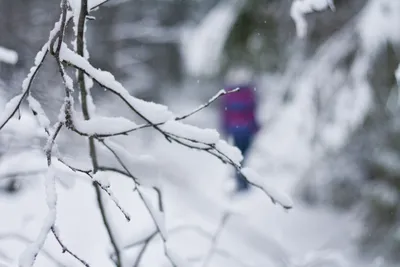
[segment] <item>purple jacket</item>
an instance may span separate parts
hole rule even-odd
[[[230,86],[226,88],[226,91],[230,91],[234,89],[239,87],[241,89],[237,92],[225,95],[222,99],[222,115],[223,129],[226,134],[237,135],[253,135],[258,131],[259,127],[255,117],[256,107],[256,97],[254,91],[255,87],[251,85],[240,85],[236,86]]]

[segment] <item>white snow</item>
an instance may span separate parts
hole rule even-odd
[[[219,70],[222,53],[224,47],[227,39],[241,9],[246,1],[221,1],[207,14],[198,26],[193,29],[190,28],[182,32],[181,51],[184,61],[185,68],[189,74],[197,76],[200,75],[211,75]]]
[[[296,80],[292,102],[280,107],[276,121],[262,130],[247,164],[261,175],[256,175],[246,168],[242,170],[253,180],[264,183],[285,191],[295,190],[298,183],[314,158],[319,157],[310,143],[317,123],[312,97],[319,90],[329,93],[336,89],[338,105],[332,113],[334,120],[330,122],[322,121],[322,143],[329,148],[340,148],[354,129],[363,119],[370,106],[370,87],[364,83],[369,60],[364,60],[362,54],[347,74],[336,73],[331,67],[348,50],[346,37],[337,34],[334,41],[330,41],[307,63],[303,64]],[[234,210],[242,216],[232,216],[217,244],[226,250],[227,255],[236,255],[246,263],[256,266],[299,266],[318,264],[345,265],[345,261],[336,255],[351,255],[354,234],[359,225],[354,223],[356,215],[339,213],[318,208],[311,209],[298,203],[291,212],[285,213],[265,200],[265,195],[257,191],[245,197]],[[205,153],[194,153],[190,150],[167,142],[160,136],[152,144],[129,136],[129,142],[118,145],[117,151],[133,173],[144,172],[143,178],[154,176],[143,171],[144,167],[163,172],[163,184],[167,185],[163,193],[166,213],[161,215],[155,205],[151,205],[151,213],[157,215],[156,223],[162,225],[166,222],[173,224],[181,223],[198,225],[212,234],[226,205],[221,205],[221,201],[225,196],[221,187],[228,175],[227,167]],[[79,179],[78,186],[62,191],[60,204],[62,212],[58,213],[60,227],[72,248],[94,266],[112,266],[108,254],[109,240],[102,225],[91,185]],[[5,229],[20,225],[25,227],[17,230],[30,237],[40,223],[46,210],[41,200],[43,196],[42,187],[29,186],[21,197],[0,201],[1,214],[6,214],[8,219],[0,221],[0,228]],[[128,226],[116,216],[111,216],[121,236],[129,240],[135,239],[133,232],[142,234],[150,225],[140,200],[133,191],[132,181],[114,173],[106,183],[102,177],[95,177],[106,185],[111,184],[121,202],[135,217],[135,223]],[[203,246],[199,246],[198,237],[181,234],[175,236],[168,232],[167,253],[176,263],[181,261],[187,251],[196,250],[196,255],[202,255]],[[146,254],[143,266],[163,266],[155,244]],[[238,166],[242,158],[239,150],[230,146],[225,141],[219,141],[216,147],[227,152]],[[40,155],[33,153],[14,161],[13,168],[18,169],[21,165],[15,162],[27,162],[25,167],[40,166]],[[236,257],[216,257],[209,266],[234,266]],[[51,240],[46,248],[57,256],[61,255],[59,247]],[[46,267],[55,265],[39,254],[36,265]],[[169,241],[176,237],[181,245],[179,250],[169,250]],[[17,253],[20,247],[7,243],[1,248]],[[289,201],[266,185],[267,190],[282,202]],[[9,162],[1,160],[0,173],[10,167]],[[148,192],[145,202],[154,203],[153,195]],[[140,143],[142,147],[131,146],[136,150],[128,149],[132,142]],[[348,89],[347,76],[355,83]],[[33,251],[25,258],[28,265]],[[146,159],[140,158],[142,153],[150,154]],[[346,264],[357,267],[370,264]],[[276,86],[275,91],[283,92],[282,87]],[[166,233],[170,228],[164,227],[162,231]],[[160,184],[150,181],[149,186]],[[209,122],[211,116],[203,120]]]
[[[42,108],[40,103],[30,94],[29,93],[27,100],[29,104],[29,107],[36,113],[36,117],[38,120],[39,125],[43,128],[46,129],[50,127],[50,121]]]
[[[305,16],[308,12],[309,13],[316,11],[321,11],[329,7],[333,12],[335,9],[333,0],[294,0],[291,7],[290,14],[292,18],[295,23],[297,35],[301,38],[305,37],[307,33],[307,29],[308,25]]]
[[[219,139],[219,134],[216,130],[210,129],[202,129],[198,127],[190,125],[174,120],[170,120],[163,124],[160,128],[167,132],[180,137],[208,144],[215,144]]]
[[[22,83],[22,92],[25,93],[28,88],[28,87],[32,80],[34,75],[40,66],[41,62],[43,62],[44,59],[47,52],[48,46],[48,42],[44,44],[42,48],[37,54],[34,61],[34,66],[31,68],[29,73]]]
[[[157,208],[155,208],[149,190],[151,189],[144,188],[139,186],[138,185],[137,190],[143,202],[151,215],[152,218],[164,242],[168,239],[168,232],[166,228],[165,219],[164,213]]]
[[[282,207],[287,208],[292,208],[293,204],[293,201],[285,194],[275,189],[271,186],[268,185],[268,181],[266,181],[266,179],[262,177],[253,170],[249,168],[243,168],[241,171],[244,176],[253,184],[260,186],[260,187],[272,200],[272,201],[277,203],[281,205]]]
[[[110,174],[105,172],[99,171],[93,176],[93,180],[98,182],[100,184],[105,188],[109,188],[110,186],[109,176]]]
[[[231,145],[225,141],[224,140],[220,140],[220,141],[216,143],[215,148],[222,153],[228,158],[236,165],[240,166],[241,161],[243,160],[243,156],[240,150],[236,147]]]
[[[18,108],[18,106],[21,102],[23,97],[23,94],[21,94],[14,97],[6,104],[5,108],[0,117],[0,129],[4,127],[5,124],[13,114]]]
[[[37,238],[33,243],[29,245],[21,255],[19,259],[19,267],[31,267],[34,263],[37,256],[44,244],[47,238],[48,233],[51,231],[51,227],[55,224],[56,216],[56,208],[57,198],[55,178],[55,174],[53,168],[49,166],[45,181],[46,195],[46,201],[48,208],[48,214],[44,222],[41,230]]]
[[[107,117],[97,116],[90,119],[86,120],[79,119],[77,115],[75,114],[73,121],[75,128],[80,132],[91,136],[96,135],[102,136],[103,135],[111,135],[120,133],[128,131],[133,129],[137,127],[137,124],[125,118],[121,117]]]
[[[400,41],[400,34],[396,26],[400,24],[400,1],[384,0],[369,0],[362,12],[361,17],[358,21],[356,26],[362,40],[363,48],[370,53],[375,53],[381,47],[387,43],[398,44]]]
[[[149,187],[153,187],[162,188],[161,180],[161,172],[159,164],[153,156],[144,154],[138,155],[129,151],[122,146],[110,140],[104,140],[105,144],[109,147],[116,153],[130,173],[136,178],[138,183],[143,186]]]
[[[173,118],[173,114],[169,111],[167,107],[163,105],[145,101],[132,96],[129,93],[114,77],[111,73],[94,68],[87,60],[72,51],[64,44],[63,45],[60,53],[60,57],[64,60],[71,63],[81,69],[82,69],[98,82],[102,85],[111,90],[119,96],[124,102],[132,107],[135,111],[152,123],[158,123],[167,121],[169,119]]]
[[[13,50],[8,49],[0,46],[0,62],[3,62],[14,65],[15,64],[17,63],[18,59],[18,53]]]

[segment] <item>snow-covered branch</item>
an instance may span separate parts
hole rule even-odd
[[[221,139],[217,131],[210,129],[203,129],[183,123],[183,121],[204,109],[228,93],[234,93],[238,90],[228,92],[221,90],[207,102],[184,115],[178,116],[172,113],[167,106],[141,100],[129,94],[122,84],[117,81],[111,73],[95,68],[90,62],[85,40],[86,24],[90,11],[97,8],[109,0],[61,0],[61,14],[42,49],[36,56],[34,65],[22,85],[22,93],[10,100],[0,118],[0,131],[20,108],[24,100],[27,100],[30,109],[35,116],[39,125],[49,137],[44,148],[48,166],[45,181],[47,207],[49,211],[37,239],[24,252],[20,258],[20,267],[28,267],[32,266],[48,235],[51,231],[64,252],[69,254],[87,267],[88,264],[65,246],[55,225],[57,197],[56,184],[56,169],[53,163],[61,163],[73,172],[82,174],[90,178],[94,185],[99,211],[114,250],[115,262],[118,267],[123,266],[121,245],[116,237],[102,199],[102,191],[108,195],[129,222],[130,217],[113,194],[108,179],[108,172],[118,172],[132,179],[137,193],[155,225],[157,231],[146,239],[134,266],[139,264],[146,248],[155,236],[159,236],[163,243],[165,255],[174,266],[188,266],[170,246],[169,233],[166,228],[159,168],[156,159],[146,155],[136,156],[108,138],[123,135],[145,128],[152,128],[163,136],[170,142],[174,142],[188,148],[198,150],[209,154],[232,166],[246,177],[250,184],[260,189],[274,202],[286,209],[292,208],[291,200],[285,195],[266,185],[257,173],[240,165],[243,157],[239,150]],[[39,103],[31,94],[31,85],[49,51],[57,63],[60,76],[65,88],[65,98],[56,122],[52,124]],[[86,138],[89,144],[89,154],[91,161],[91,167],[86,169],[78,168],[66,163],[57,147],[57,139],[62,129],[70,131]],[[144,124],[121,117],[106,117],[98,116],[91,94],[92,81],[116,95]],[[98,161],[98,148],[105,148],[107,154],[111,154],[123,170],[100,165]],[[74,22],[75,41],[73,50],[69,48],[64,40],[70,21]],[[74,100],[74,79],[79,88],[81,108],[83,119],[75,109]],[[77,74],[73,79],[67,74],[66,67],[73,67]],[[158,203],[153,203],[153,196],[149,190],[156,190]]]

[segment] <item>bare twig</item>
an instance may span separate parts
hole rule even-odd
[[[113,167],[101,166],[99,166],[98,169],[100,171],[105,171],[114,172],[125,176],[131,179],[132,178],[129,174],[129,173],[126,172]]]
[[[69,254],[84,265],[84,266],[89,267],[91,266],[85,261],[78,256],[69,249],[68,248],[62,241],[57,231],[54,226],[51,229],[52,232],[55,238],[61,247],[62,249],[62,253],[67,253]]]
[[[221,97],[231,93],[239,92],[240,88],[237,88],[229,91],[221,90],[215,95],[211,98],[204,104],[200,106],[194,110],[190,112],[189,113],[175,118],[175,120],[180,121],[178,120],[183,120],[195,114],[204,109],[210,105],[214,102]]]

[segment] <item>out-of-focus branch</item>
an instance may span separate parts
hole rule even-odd
[[[210,249],[205,257],[204,261],[202,266],[204,267],[208,266],[209,262],[214,254],[217,247],[217,243],[218,239],[224,228],[227,222],[231,215],[231,213],[229,212],[225,212],[222,217],[221,221],[215,233],[212,238],[211,243]]]

